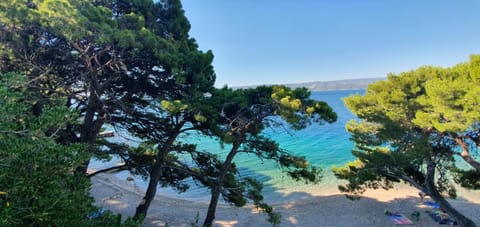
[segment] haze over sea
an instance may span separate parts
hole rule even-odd
[[[250,155],[240,154],[234,160],[242,176],[252,176],[265,184],[264,193],[266,201],[287,201],[293,199],[298,199],[301,193],[313,193],[332,194],[338,192],[337,185],[339,181],[334,176],[331,170],[332,166],[340,166],[354,159],[351,151],[353,144],[349,139],[349,135],[345,130],[345,124],[355,117],[344,105],[342,98],[354,94],[363,94],[365,90],[343,90],[339,91],[328,91],[312,92],[311,98],[327,102],[339,116],[334,124],[312,125],[300,131],[287,130],[283,128],[267,129],[264,133],[280,144],[281,148],[297,155],[305,156],[311,165],[318,166],[323,169],[323,180],[318,184],[305,184],[301,182],[293,182],[274,162],[263,161]],[[223,158],[229,149],[227,145],[223,149],[217,141],[207,137],[189,134],[183,137],[186,141],[198,144],[197,149],[220,154]],[[159,187],[159,193],[173,197],[191,200],[209,200],[209,191],[193,184],[187,192],[179,194],[173,189]],[[95,160],[90,164],[90,168],[101,169],[119,161],[114,158],[110,163],[103,163]],[[149,182],[135,176],[135,186],[145,189]],[[121,179],[126,179],[131,174],[126,171],[115,174]]]

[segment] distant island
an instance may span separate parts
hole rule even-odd
[[[372,83],[380,80],[384,80],[386,78],[364,78],[360,79],[348,79],[344,80],[326,81],[320,81],[300,83],[288,84],[284,84],[291,88],[305,87],[311,91],[317,91],[340,90],[347,90],[366,89],[368,85]]]
[[[368,85],[374,82],[386,79],[387,78],[363,78],[361,79],[350,79],[330,81],[319,81],[311,82],[297,83],[283,84],[286,86],[292,88],[305,87],[311,91],[319,91],[342,90],[349,90],[366,89]],[[240,87],[235,88],[242,88],[257,87],[255,86],[244,86]]]

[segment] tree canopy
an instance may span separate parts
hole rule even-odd
[[[211,226],[215,217],[216,207],[221,194],[228,201],[238,205],[245,205],[245,198],[253,199],[255,205],[266,211],[272,224],[277,225],[279,217],[268,204],[262,202],[261,183],[248,179],[239,179],[236,173],[236,167],[234,163],[235,156],[240,153],[252,154],[262,160],[274,160],[291,177],[296,180],[303,180],[316,183],[320,181],[320,170],[314,166],[309,165],[307,159],[295,155],[280,148],[276,142],[266,137],[262,133],[266,127],[288,126],[296,130],[304,128],[313,122],[321,123],[326,122],[334,122],[337,117],[333,111],[325,102],[317,101],[310,99],[310,93],[305,88],[291,89],[284,86],[261,86],[250,89],[240,89],[234,90],[226,88],[217,90],[213,93],[210,101],[217,113],[215,128],[211,131],[220,138],[221,142],[231,144],[231,148],[218,170],[213,174],[214,180],[209,186],[212,192],[209,208],[203,226]],[[247,185],[242,188],[238,185]]]
[[[206,52],[200,51],[194,39],[188,36],[190,25],[178,0],[95,1],[83,0],[14,0],[0,3],[0,72],[21,72],[27,76],[27,88],[35,100],[33,113],[39,116],[57,97],[63,97],[67,107],[78,111],[80,120],[69,122],[57,132],[56,141],[66,145],[78,143],[88,144],[87,149],[83,149],[85,161],[77,166],[77,173],[84,175],[91,155],[118,154],[130,164],[132,158],[145,156],[124,155],[135,153],[128,147],[102,140],[96,137],[105,123],[127,128],[135,136],[142,138],[156,138],[158,143],[164,142],[164,138],[170,131],[161,124],[167,121],[154,115],[150,108],[158,104],[171,109],[180,101],[191,105],[212,88],[215,78],[212,65],[213,55],[210,51]],[[173,176],[164,179],[168,182],[175,181]],[[178,117],[177,113],[173,113],[172,117]],[[192,116],[202,117],[197,114]]]
[[[478,152],[479,141],[480,103],[479,95],[480,89],[479,71],[480,67],[480,56],[471,56],[470,61],[450,68],[424,67],[397,75],[389,75],[387,80],[369,85],[365,95],[355,95],[344,99],[346,106],[360,119],[350,121],[347,125],[347,131],[351,133],[356,147],[352,152],[358,159],[342,167],[333,169],[338,178],[349,180],[348,185],[339,187],[341,191],[357,194],[362,192],[367,188],[391,188],[394,182],[405,181],[431,196],[434,200],[463,226],[474,226],[473,222],[455,210],[443,197],[441,193],[444,192],[453,197],[457,196],[451,177],[463,186],[478,189],[480,170],[474,154]],[[467,165],[467,169],[456,158],[462,158]]]
[[[108,213],[100,218],[87,218],[87,216],[98,209],[92,205],[94,199],[89,196],[90,183],[84,176],[72,174],[73,170],[84,160],[85,153],[81,152],[87,145],[78,143],[65,145],[54,142],[59,131],[66,126],[68,122],[77,120],[78,113],[64,106],[64,99],[53,100],[48,106],[44,106],[42,114],[36,116],[31,113],[36,101],[28,91],[25,82],[27,77],[13,73],[0,74],[0,192],[0,226],[30,226],[34,225],[55,226],[64,226],[68,225],[77,226],[122,226],[120,218]],[[138,222],[126,221],[125,226],[138,226]]]
[[[115,1],[61,0],[38,1],[17,0],[0,3],[0,19],[1,25],[0,44],[0,72],[21,72],[28,76],[30,90],[37,90],[37,112],[41,111],[42,106],[52,96],[68,96],[67,105],[80,111],[82,119],[81,124],[68,127],[61,133],[63,142],[85,142],[91,145],[90,150],[94,154],[96,137],[104,123],[117,124],[126,124],[143,116],[141,110],[152,100],[171,100],[189,97],[195,98],[212,87],[216,76],[211,65],[213,53],[200,51],[194,39],[187,36],[190,26],[183,13],[180,2],[176,0],[167,0],[155,2],[149,0],[127,1],[120,0]]]
[[[74,168],[80,183],[86,182],[84,176],[91,156],[104,157],[116,154],[125,161],[125,165],[118,167],[151,177],[147,192],[137,208],[135,217],[138,221],[145,215],[159,185],[173,186],[182,191],[188,187],[182,180],[190,177],[211,188],[217,198],[220,193],[229,201],[237,205],[244,205],[248,197],[271,214],[271,207],[261,202],[261,185],[253,179],[237,179],[238,173],[232,158],[239,152],[251,153],[262,159],[271,159],[279,163],[291,177],[308,181],[318,182],[319,170],[311,167],[304,158],[295,156],[279,148],[276,142],[264,137],[261,133],[264,128],[286,124],[297,130],[315,122],[334,122],[337,116],[326,103],[311,100],[309,92],[305,88],[292,90],[282,86],[272,86],[238,90],[214,88],[215,74],[212,67],[213,53],[200,51],[195,40],[189,36],[190,25],[178,0],[15,0],[0,2],[0,72],[18,72],[25,75],[24,88],[31,99],[32,117],[40,118],[51,113],[51,106],[60,106],[76,115],[64,120],[61,126],[45,129],[50,143],[65,148],[64,153],[58,153],[59,157],[76,154],[68,169],[58,167],[61,174],[70,174]],[[221,161],[217,155],[197,151],[194,144],[185,144],[176,138],[187,131],[196,131],[208,136],[217,137],[223,143],[232,144],[231,159]],[[106,124],[123,129],[131,135],[143,140],[143,144],[126,146],[98,138],[99,133]],[[190,164],[179,161],[178,154],[191,156]],[[91,200],[86,199],[84,203],[78,203],[84,208]],[[222,190],[223,185],[236,190]],[[82,146],[72,151],[70,147]]]

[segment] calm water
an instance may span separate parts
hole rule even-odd
[[[338,116],[338,121],[332,124],[314,125],[300,131],[290,131],[288,132],[283,129],[268,129],[265,133],[269,136],[277,141],[283,149],[287,150],[297,155],[305,156],[309,161],[313,165],[321,167],[324,171],[324,177],[321,183],[317,185],[306,185],[302,183],[294,182],[273,163],[260,160],[248,155],[240,155],[234,160],[239,168],[241,176],[254,176],[265,184],[264,192],[267,201],[272,200],[288,200],[291,193],[296,192],[306,192],[311,193],[317,191],[328,191],[332,192],[336,191],[336,186],[337,182],[330,169],[334,166],[340,166],[353,159],[351,152],[353,144],[349,139],[349,135],[345,130],[345,123],[354,118],[349,110],[345,107],[341,98],[346,97],[352,94],[363,93],[363,90],[350,90],[348,91],[336,91],[314,92],[311,94],[313,99],[326,101],[334,110]],[[222,155],[228,151],[228,146],[223,151],[218,142],[209,138],[193,135],[189,135],[182,138],[188,141],[198,144],[199,149]],[[205,200],[209,200],[209,192],[205,189],[192,184],[191,189],[185,193],[178,194],[173,190],[166,188],[159,189],[159,193],[167,194],[167,195],[186,199]],[[91,164],[91,168],[103,168],[118,160],[113,160],[109,163],[103,163],[96,161]],[[135,182],[138,187],[145,188],[148,183],[137,178]],[[127,172],[116,173],[119,178],[124,179],[131,175]]]

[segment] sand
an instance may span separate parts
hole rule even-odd
[[[384,215],[384,210],[401,212],[408,217],[415,211],[420,211],[420,219],[409,226],[439,226],[424,212],[433,209],[423,205],[420,201],[417,190],[406,185],[401,185],[387,191],[381,189],[367,191],[359,201],[350,201],[343,195],[333,190],[325,192],[310,193],[302,192],[292,192],[287,195],[289,201],[270,203],[276,211],[282,214],[281,226],[388,226],[396,226]],[[96,199],[96,205],[120,214],[125,218],[134,214],[135,209],[144,193],[131,179],[121,179],[109,174],[98,174],[92,178],[91,195]],[[157,195],[150,208],[145,221],[145,226],[192,226],[198,213],[200,225],[203,221],[209,203],[205,201],[192,201]],[[266,220],[266,215],[257,211],[253,206],[249,205],[239,208],[224,204],[219,204],[215,221],[215,226],[271,226]],[[470,192],[462,190],[458,193],[462,196],[455,200],[450,200],[453,206],[480,226],[480,192]]]

